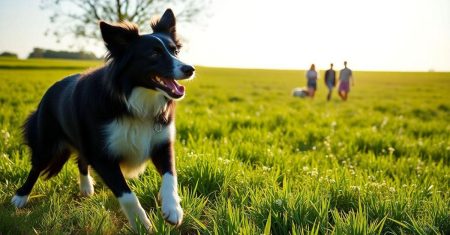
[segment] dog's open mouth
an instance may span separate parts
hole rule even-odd
[[[152,80],[156,83],[156,88],[160,89],[162,92],[166,93],[169,97],[174,99],[178,99],[183,97],[185,93],[185,89],[184,86],[179,84],[176,80],[172,79],[159,77],[156,77]]]

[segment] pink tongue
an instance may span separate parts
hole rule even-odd
[[[168,88],[175,94],[180,96],[184,95],[185,90],[184,86],[180,85],[174,80],[165,80],[165,83]]]

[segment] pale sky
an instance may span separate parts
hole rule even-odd
[[[355,70],[380,70],[425,71],[432,69],[438,71],[450,71],[450,0],[444,0],[324,0],[305,1],[297,0],[215,0],[210,9],[211,15],[204,23],[189,25],[179,24],[178,32],[186,39],[185,48],[181,55],[186,61],[199,65],[227,67],[276,68],[307,69],[312,62],[322,69],[327,68],[332,61],[338,69],[344,60],[349,60],[349,67]],[[53,38],[43,36],[49,24],[48,13],[39,9],[39,1],[25,0],[1,0],[0,5],[0,51],[6,50],[16,52],[22,57],[26,57],[33,47],[41,47],[53,49],[68,49],[66,44],[57,44]],[[101,44],[88,48],[100,55],[104,50]]]

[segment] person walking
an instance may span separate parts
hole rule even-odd
[[[334,69],[333,71],[333,65],[331,62],[330,66],[330,70],[329,68],[325,73],[325,78],[324,80],[326,85],[328,89],[327,101],[329,101],[331,98],[333,88],[336,86],[336,73]]]
[[[344,69],[340,70],[339,79],[339,92],[338,90],[339,95],[343,101],[346,101],[348,97],[348,93],[350,92],[350,83],[351,81],[353,87],[354,83],[354,79],[352,75],[352,70],[348,68],[347,67],[347,61],[344,61]]]
[[[317,89],[317,84],[318,74],[316,70],[315,71],[315,66],[313,63],[310,68],[307,72],[306,75],[307,81],[308,95],[312,98],[314,98],[315,92]]]

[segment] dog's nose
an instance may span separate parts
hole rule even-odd
[[[187,76],[192,76],[195,70],[196,69],[192,66],[187,65],[183,65],[181,68],[181,71]]]

